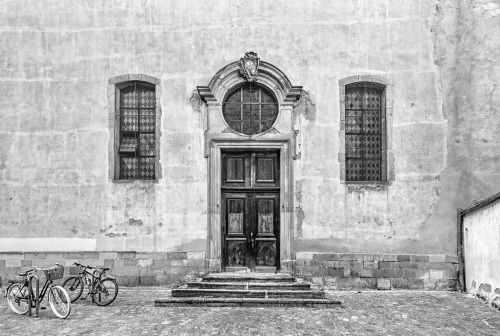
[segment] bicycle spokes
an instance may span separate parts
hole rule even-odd
[[[18,314],[25,314],[29,310],[28,297],[28,292],[26,287],[20,283],[15,283],[9,287],[6,294],[7,300],[9,306],[12,311]]]
[[[70,312],[70,299],[68,294],[63,288],[58,286],[53,286],[55,287],[50,288],[49,297],[49,302],[51,307],[53,311],[58,317],[63,318],[67,317]]]
[[[95,289],[95,293],[93,294],[93,298],[95,303],[102,306],[107,305],[114,301],[117,295],[118,291],[118,286],[116,280],[109,278],[105,278],[97,282]]]

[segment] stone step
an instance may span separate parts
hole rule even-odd
[[[300,290],[308,290],[311,288],[311,284],[307,282],[204,282],[200,281],[198,282],[191,282],[187,284],[187,288],[210,289],[237,289],[241,290],[245,289],[254,290],[293,290],[291,291]]]
[[[277,272],[276,267],[268,267],[256,266],[254,272],[259,273],[275,273]],[[228,273],[229,272],[235,272],[242,273],[246,273],[247,271],[246,267],[241,267],[229,266],[231,267],[226,266],[224,272]]]
[[[230,298],[284,298],[307,299],[323,299],[325,296],[325,292],[321,291],[305,290],[306,291],[268,290],[250,290],[218,289],[199,289],[188,288],[184,289],[172,289],[172,297],[195,297],[202,298],[200,297],[223,298],[221,297]]]
[[[325,299],[303,299],[281,298],[269,298],[265,299],[259,298],[174,298],[160,299],[154,300],[155,307],[197,306],[208,307],[264,307],[268,306],[291,307],[306,307],[325,308],[340,307],[341,303],[340,301]]]
[[[244,273],[236,272],[232,273],[226,272],[224,273],[212,273],[204,276],[202,281],[207,282],[294,282],[297,280],[289,274],[260,273]]]

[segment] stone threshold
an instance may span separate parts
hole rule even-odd
[[[292,275],[288,274],[282,274],[262,273],[230,272],[223,272],[221,273],[211,273],[203,277],[203,282],[218,282],[222,281],[227,282],[285,282],[296,282],[296,279]]]
[[[322,299],[306,299],[262,298],[175,298],[171,298],[154,300],[155,307],[190,307],[194,306],[205,307],[302,307],[325,308],[341,307],[341,302],[336,300]]]
[[[222,282],[208,281],[204,282],[200,281],[198,282],[191,282],[187,283],[187,288],[210,289],[215,289],[222,288],[226,289],[255,290],[306,290],[310,289],[311,284],[307,282],[247,282],[243,281],[233,282]]]
[[[197,289],[188,288],[184,289],[172,289],[172,297],[205,297],[218,298],[222,297],[229,298],[291,298],[314,299],[323,299],[325,295],[324,291],[306,290],[253,290],[223,289]]]

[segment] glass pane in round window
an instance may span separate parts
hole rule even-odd
[[[278,113],[278,106],[273,94],[267,89],[254,83],[248,83],[233,90],[227,95],[223,105],[223,115],[230,128],[235,131],[249,135],[261,133],[270,129],[276,120]]]

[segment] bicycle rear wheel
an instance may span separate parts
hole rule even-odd
[[[118,286],[116,280],[111,278],[105,278],[101,280],[97,280],[95,286],[93,296],[93,300],[97,305],[104,306],[108,305],[114,301],[117,296],[118,292]]]
[[[80,297],[82,293],[84,288],[84,284],[82,280],[79,276],[73,276],[68,278],[63,282],[62,287],[66,290],[70,297],[71,301],[71,302],[75,302]]]
[[[56,286],[52,285],[49,289],[48,296],[49,303],[51,308],[56,316],[60,318],[65,318],[70,315],[71,307],[71,302],[70,298],[68,294],[64,288],[60,286]]]
[[[25,314],[29,309],[28,297],[29,295],[28,287],[23,285],[19,283],[15,283],[9,287],[7,294],[7,301],[9,306],[12,311],[18,314]]]

